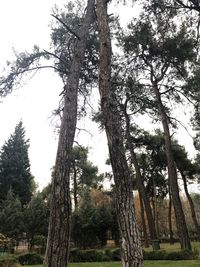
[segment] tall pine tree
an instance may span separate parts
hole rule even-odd
[[[0,156],[0,201],[5,200],[9,190],[12,190],[13,194],[18,197],[24,207],[31,199],[33,184],[33,177],[30,171],[30,164],[28,155],[29,141],[25,137],[25,130],[23,126],[22,121],[21,121],[16,125],[14,133],[10,137],[5,143],[2,148]]]

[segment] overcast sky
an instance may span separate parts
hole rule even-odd
[[[6,141],[13,132],[16,124],[22,119],[26,130],[26,137],[30,139],[30,146],[29,153],[31,165],[31,171],[40,187],[41,188],[49,182],[51,177],[51,169],[54,164],[57,146],[57,136],[54,131],[51,116],[52,111],[58,106],[59,96],[63,86],[61,81],[53,71],[47,70],[43,70],[12,93],[12,94],[1,100],[0,107],[0,123],[1,127],[0,136],[0,147]],[[67,2],[63,0],[7,0],[5,1],[0,1],[0,32],[1,36],[0,53],[0,71],[5,67],[6,60],[12,60],[13,56],[13,48],[18,51],[30,51],[35,43],[45,49],[49,49],[50,37],[50,29],[49,24],[52,19],[50,15],[51,10],[56,3],[60,8]],[[101,172],[106,171],[105,161],[108,153],[106,143],[105,133],[98,134],[98,127],[87,119],[82,122],[81,128],[89,128],[91,132],[92,136],[84,132],[80,133],[76,140],[82,144],[91,148],[90,155],[90,160],[97,164]],[[134,15],[131,7],[127,8],[122,5],[117,7],[117,11],[120,12],[121,17],[124,24]],[[181,142],[186,144],[188,151],[192,154],[194,150],[192,145],[192,141],[182,128],[181,133]],[[180,111],[184,121],[187,119],[182,111]],[[92,97],[97,98],[98,94]]]
[[[1,127],[0,138],[0,147],[6,141],[13,132],[16,124],[22,119],[26,130],[26,137],[30,139],[30,145],[29,154],[31,165],[31,171],[40,187],[41,188],[47,184],[50,180],[51,174],[51,169],[54,164],[57,146],[57,136],[55,133],[51,118],[52,111],[58,106],[59,96],[63,86],[61,81],[53,71],[47,70],[43,70],[12,93],[12,94],[1,100],[0,107],[0,123]],[[10,0],[0,1],[0,32],[1,36],[0,53],[0,71],[5,67],[6,60],[13,60],[13,48],[19,52],[31,50],[34,44],[39,45],[41,48],[48,49],[50,41],[50,29],[49,24],[52,19],[50,15],[51,11],[55,4],[61,8],[67,2],[63,0],[20,0],[16,1]],[[98,131],[97,126],[86,119],[82,123],[81,128],[90,128],[92,136],[84,132],[80,133],[75,139],[84,145],[91,147],[90,156],[90,160],[97,164],[101,172],[106,171],[105,162],[107,155],[107,151],[105,134],[102,133],[97,136]],[[122,5],[119,12],[126,15],[123,19],[124,24],[132,16],[132,12]]]

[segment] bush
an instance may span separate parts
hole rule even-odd
[[[70,251],[70,262],[93,262],[114,261],[120,261],[121,259],[121,252],[119,248],[113,250],[109,249],[103,250],[97,250],[93,249],[89,250],[80,250],[76,248],[75,248]],[[198,251],[193,251],[185,250],[172,252],[168,252],[164,250],[159,250],[157,251],[143,251],[145,261],[146,260],[186,260],[197,259],[198,257]]]
[[[109,260],[104,251],[90,250],[86,250],[72,249],[70,252],[70,262],[96,262],[107,261]]]
[[[180,251],[168,252],[164,250],[160,250],[156,251],[143,251],[145,261],[146,260],[186,260],[197,259],[198,257],[198,251],[182,250]]]
[[[43,262],[43,257],[40,255],[36,253],[24,253],[26,254],[22,254],[17,257],[18,260],[20,264],[25,265],[31,265],[42,264]]]
[[[121,259],[121,251],[118,247],[118,249],[113,250],[111,256],[111,260],[114,261],[120,261]]]

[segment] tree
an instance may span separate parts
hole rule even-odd
[[[130,118],[127,112],[127,109],[128,99],[127,99],[124,104],[122,109],[126,124],[126,128],[125,132],[126,132],[127,147],[130,153],[131,157],[131,161],[135,169],[136,175],[136,181],[139,194],[142,199],[141,204],[141,208],[143,208],[143,202],[144,204],[144,205],[148,221],[149,230],[150,234],[151,240],[155,240],[158,239],[157,233],[154,220],[153,221],[153,216],[152,211],[149,200],[148,200],[144,184],[144,178],[141,173],[140,167],[138,161],[137,156],[134,150],[134,146],[132,142],[131,129]]]
[[[124,149],[122,130],[120,122],[120,115],[117,108],[111,78],[111,44],[110,33],[107,10],[107,2],[102,0],[96,1],[97,7],[96,11],[97,15],[98,30],[100,46],[99,80],[99,89],[101,100],[101,107],[108,143],[110,158],[114,176],[116,192],[116,207],[121,237],[122,240],[121,245],[122,263],[124,267],[139,267],[143,266],[143,260],[140,237],[138,227],[136,223],[133,205],[133,194],[132,189],[130,186],[130,177]]]
[[[112,210],[108,202],[105,205],[106,199],[104,193],[98,190],[91,190],[93,191],[86,190],[84,195],[82,196],[80,204],[76,209],[73,214],[72,219],[72,238],[75,243],[75,246],[80,247],[85,249],[90,248],[96,246],[105,246],[107,242],[108,236],[108,231],[111,230],[112,224]],[[95,198],[99,196],[99,193],[102,197],[101,201],[96,202]]]
[[[124,48],[130,61],[130,56],[131,56],[138,69],[138,75],[137,79],[148,79],[148,82],[142,86],[146,88],[146,92],[149,93],[149,97],[153,96],[155,106],[157,110],[157,115],[162,123],[164,134],[166,156],[167,160],[168,174],[170,189],[172,195],[172,199],[175,211],[178,232],[182,249],[191,249],[191,245],[179,194],[176,168],[172,148],[171,133],[170,129],[171,121],[170,110],[167,104],[170,99],[176,101],[181,99],[178,85],[175,83],[182,82],[187,75],[187,70],[185,62],[190,63],[194,58],[194,39],[186,34],[185,25],[176,28],[172,20],[170,20],[170,16],[164,18],[161,13],[154,17],[149,15],[149,13],[147,18],[143,13],[144,21],[142,21],[142,18],[136,23],[129,24],[130,32],[124,39]],[[153,24],[150,19],[155,18]],[[173,32],[169,30],[173,28]]]
[[[30,171],[30,164],[28,155],[29,141],[25,139],[25,130],[23,126],[22,121],[21,121],[16,125],[14,133],[10,137],[5,143],[2,148],[0,156],[0,199],[1,201],[5,200],[9,190],[12,190],[14,196],[18,197],[24,207],[30,200],[32,195],[34,182],[33,181],[33,177]]]
[[[199,173],[199,169],[198,165],[194,164],[189,160],[186,152],[183,146],[180,146],[176,140],[173,145],[173,151],[176,164],[178,171],[179,171],[183,181],[184,190],[191,210],[191,214],[194,225],[195,226],[198,238],[200,239],[200,226],[198,222],[195,210],[194,204],[192,198],[189,193],[187,184],[189,179],[194,181],[194,177],[196,173]]]
[[[49,211],[49,207],[48,207],[46,202],[43,200],[42,195],[39,193],[34,196],[33,196],[31,200],[28,204],[24,212],[24,223],[26,236],[29,244],[29,248],[30,252],[33,248],[35,243],[35,237],[39,235],[45,237],[43,238],[47,238],[48,229]]]
[[[73,187],[72,192],[73,190],[75,208],[78,207],[78,195],[80,198],[81,192],[85,189],[87,189],[98,188],[103,180],[103,175],[98,175],[98,168],[91,163],[93,162],[88,161],[88,149],[82,146],[75,146],[73,147],[72,158],[72,172],[71,176],[72,176]]]
[[[68,262],[69,249],[71,222],[71,210],[70,187],[70,172],[72,156],[72,149],[76,127],[77,117],[77,112],[78,90],[82,64],[84,59],[85,51],[91,25],[94,19],[94,0],[88,0],[85,16],[77,34],[72,55],[73,59],[70,66],[70,71],[67,78],[67,82],[64,88],[64,108],[62,116],[56,160],[52,182],[52,192],[48,238],[45,259],[45,265],[48,267],[65,267]]]
[[[20,200],[16,197],[14,195],[12,191],[13,190],[9,190],[5,201],[1,204],[0,221],[0,232],[13,239],[13,241],[16,241],[16,245],[23,236],[24,230],[24,222],[23,217],[22,206]]]

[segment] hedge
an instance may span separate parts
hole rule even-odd
[[[121,260],[121,256],[120,249],[116,249],[112,250],[111,249],[101,250],[96,250],[92,249],[90,250],[86,250],[72,249],[70,252],[70,262],[93,262],[114,261],[119,261]],[[199,254],[197,250],[192,251],[188,250],[184,250],[173,252],[168,252],[164,250],[160,250],[156,251],[143,251],[144,259],[145,260],[186,260],[197,259]]]

